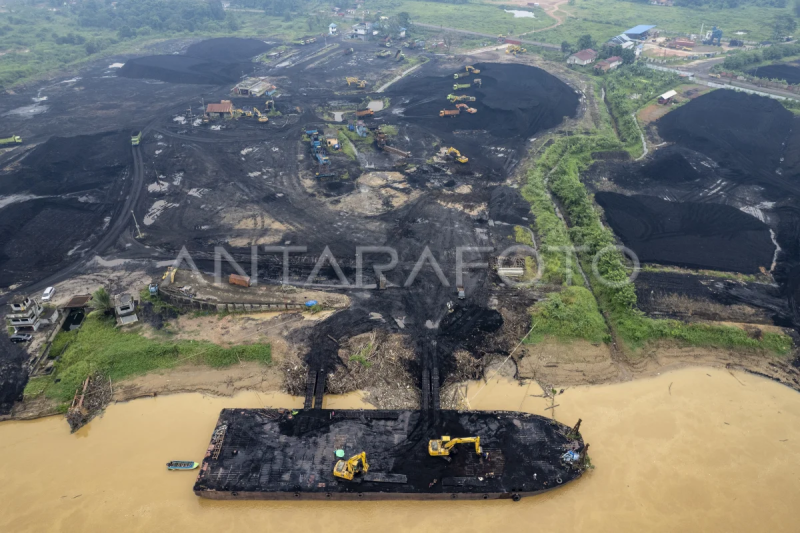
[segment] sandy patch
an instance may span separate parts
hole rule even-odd
[[[484,203],[462,203],[451,201],[445,201],[440,199],[436,202],[445,207],[462,211],[472,216],[477,216],[488,211],[488,206]]]
[[[365,215],[377,215],[398,208],[419,197],[420,192],[411,190],[403,174],[396,172],[368,172],[360,176],[356,181],[356,190],[342,197],[333,199],[328,203],[333,209]]]

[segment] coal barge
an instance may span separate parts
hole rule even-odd
[[[534,414],[503,411],[402,410],[252,409],[225,409],[221,413],[194,486],[196,496],[222,500],[249,499],[286,500],[499,499],[510,499],[514,501],[559,487],[580,477],[587,466],[586,446],[579,432],[580,420],[574,428]],[[334,468],[347,471],[348,465],[356,467],[350,481],[334,474]],[[447,449],[446,456],[433,456],[433,449],[444,445]]]

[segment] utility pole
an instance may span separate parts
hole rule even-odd
[[[136,227],[137,233],[137,238],[142,239],[143,235],[141,231],[137,221],[134,213],[132,209],[131,212]]]

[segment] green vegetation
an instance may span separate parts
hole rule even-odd
[[[114,304],[108,291],[103,286],[94,292],[90,304],[93,309],[106,313],[111,312],[114,308]]]
[[[290,40],[308,33],[306,18],[296,17],[287,19],[259,13],[240,14],[222,11],[219,0],[125,0],[103,3],[92,0],[79,0],[75,5],[51,2],[34,5],[28,2],[18,2],[13,7],[13,12],[0,12],[0,89],[22,82],[51,74],[54,70],[77,66],[106,54],[130,53],[153,41],[185,37],[258,36]]]
[[[606,100],[620,140],[633,157],[637,157],[642,154],[641,131],[635,117],[635,112],[657,96],[680,82],[680,78],[674,74],[651,69],[639,64],[621,68],[603,77],[601,84],[605,91]]]
[[[343,153],[352,160],[356,160],[356,154],[355,149],[353,145],[347,135],[345,135],[344,130],[340,129],[337,135],[338,140]]]
[[[55,370],[43,385],[39,379],[35,383],[36,388],[44,388],[45,396],[63,402],[70,401],[75,391],[89,374],[99,371],[114,381],[161,369],[168,369],[184,364],[204,364],[214,367],[223,367],[242,361],[255,361],[267,364],[271,362],[270,345],[258,344],[225,348],[208,342],[196,341],[176,341],[164,342],[146,338],[135,332],[124,332],[114,328],[114,321],[95,311],[88,316],[79,331],[67,334],[70,342],[55,365]],[[35,390],[32,384],[30,393]]]
[[[69,345],[77,338],[78,330],[73,330],[71,331],[61,331],[57,333],[51,345],[49,355],[50,358],[55,358],[61,356]]]
[[[777,19],[793,18],[791,8],[754,5],[750,2],[731,9],[711,5],[697,8],[653,6],[645,2],[632,2],[621,0],[577,0],[573,5],[561,5],[559,11],[567,13],[564,24],[555,28],[535,33],[535,40],[558,44],[564,41],[573,42],[576,35],[590,34],[597,42],[604,42],[629,28],[639,24],[656,24],[660,30],[675,33],[699,33],[701,23],[705,22],[705,30],[715,25],[723,29],[726,37],[736,37],[733,32],[746,31],[745,39],[752,40],[772,39]]]
[[[42,376],[29,379],[28,383],[27,383],[23,393],[23,397],[25,400],[29,400],[42,394],[48,386],[52,383],[52,379],[48,376]]]
[[[474,2],[455,4],[429,1],[407,0],[371,0],[369,10],[379,10],[387,14],[406,12],[412,22],[436,25],[472,31],[490,35],[518,36],[555,23],[555,21],[541,10],[536,10],[536,18],[515,18],[513,14],[504,12],[504,7],[499,5],[491,5]],[[526,9],[516,6],[505,9]]]
[[[559,292],[550,293],[547,299],[536,303],[532,310],[533,332],[526,342],[533,343],[539,342],[546,336],[552,336],[562,340],[575,339],[584,339],[594,343],[605,342],[610,340],[605,322],[599,312],[596,301],[591,292],[584,287],[570,286]]]
[[[793,56],[800,56],[800,44],[783,44],[767,47],[762,49],[743,52],[736,52],[726,55],[725,59],[722,65],[723,70],[737,71],[750,70],[754,68],[768,64],[787,61],[793,59]]]
[[[388,124],[384,124],[380,126],[380,131],[388,136],[394,136],[398,135],[398,129],[396,126]]]

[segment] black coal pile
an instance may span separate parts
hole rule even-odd
[[[18,169],[0,176],[0,196],[8,202],[0,211],[0,288],[36,280],[63,267],[65,261],[78,258],[92,236],[97,236],[109,224],[121,201],[117,184],[126,174],[131,162],[129,135],[118,133],[99,134],[66,138],[54,137],[36,148],[22,160]]]
[[[21,347],[10,342],[7,336],[0,334],[0,415],[9,413],[13,403],[21,399],[27,380],[27,374],[24,369],[23,364],[27,357],[26,353]]]
[[[479,64],[480,74],[454,80],[452,74],[405,79],[390,87],[389,94],[398,101],[407,121],[419,123],[441,132],[452,132],[458,130],[488,130],[494,137],[525,139],[540,131],[554,127],[562,122],[565,117],[574,117],[577,111],[580,95],[559,79],[539,68],[516,64]],[[441,110],[456,108],[447,99],[447,95],[452,93],[476,96],[476,102],[466,102],[478,111],[473,114],[463,112],[454,118],[438,116]],[[454,83],[473,83],[474,77],[483,80],[480,85],[472,84],[472,88],[453,91]]]
[[[491,219],[511,224],[526,225],[530,223],[530,205],[522,197],[518,189],[514,189],[506,186],[500,186],[492,189],[489,205],[489,214]]]
[[[770,269],[775,247],[771,240],[768,226],[759,220],[730,206],[715,204],[669,202],[656,197],[639,195],[629,196],[616,193],[601,192],[596,194],[596,200],[605,210],[606,218],[615,232],[638,256],[641,261],[677,265],[690,268],[710,269],[748,273],[758,273],[760,268]]]
[[[689,163],[684,155],[678,151],[668,150],[649,161],[641,170],[643,177],[660,182],[671,184],[682,182],[690,182],[699,180],[701,177],[700,173]]]
[[[249,59],[271,48],[262,41],[254,39],[220,38],[200,42],[190,46],[184,55],[163,55],[149,56],[131,59],[119,70],[119,75],[130,78],[153,79],[173,83],[223,85],[237,82],[243,74],[252,72],[255,65]]]
[[[773,99],[727,90],[717,90],[692,100],[683,106],[669,113],[657,121],[658,134],[666,141],[674,143],[706,155],[730,171],[730,177],[741,183],[763,182],[767,175],[772,174],[780,166],[784,145],[793,127],[793,114]]]
[[[775,79],[787,81],[790,84],[796,84],[800,83],[800,66],[791,63],[789,64],[782,64],[768,65],[747,71],[747,73],[758,78],[774,80]]]

